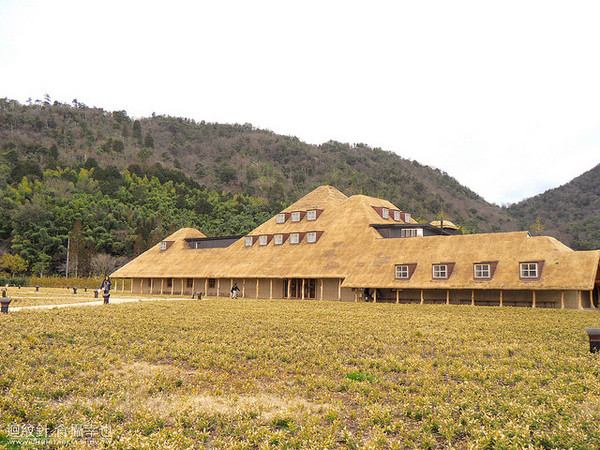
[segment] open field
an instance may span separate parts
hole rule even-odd
[[[96,438],[92,446],[116,448],[563,448],[600,449],[600,356],[590,354],[585,327],[600,327],[599,312],[448,306],[376,304],[278,300],[212,299],[169,302],[141,302],[44,310],[23,310],[0,315],[0,447],[15,438],[33,444],[47,436],[53,443],[68,442],[69,447],[84,447],[87,438]]]

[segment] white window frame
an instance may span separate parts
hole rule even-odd
[[[491,277],[491,265],[487,263],[478,263],[474,264],[474,278],[477,279],[490,279]]]
[[[259,238],[259,246],[266,246],[268,243],[268,237],[265,235],[260,235]]]
[[[291,233],[289,237],[290,244],[299,244],[299,233]]]
[[[389,208],[383,207],[382,206],[381,214],[383,219],[389,219]]]
[[[448,265],[444,264],[434,264],[432,267],[432,278],[435,279],[448,279]]]
[[[405,217],[404,221],[406,222],[404,223],[411,223],[411,217],[410,213],[404,213]]]
[[[282,245],[283,243],[283,235],[281,234],[275,234],[274,237],[273,242],[274,240],[274,245]]]
[[[539,266],[537,262],[527,262],[523,263],[520,263],[520,278],[525,279],[535,279],[539,278]]]
[[[395,279],[409,279],[410,270],[408,265],[396,265],[395,268]]]
[[[286,222],[286,214],[284,213],[278,213],[276,217],[276,223],[278,224],[282,224]]]
[[[314,210],[308,210],[306,216],[306,220],[309,221],[315,221],[317,218],[317,211],[313,209]]]
[[[162,241],[161,243],[160,250],[163,251],[167,250],[167,243],[166,241]]]
[[[394,215],[393,217],[396,222],[400,222],[401,220],[401,212],[398,210],[394,210]]]
[[[245,239],[245,247],[251,247],[253,244],[253,237],[251,236],[246,236]]]
[[[298,212],[292,212],[291,215],[291,222],[300,222],[301,218],[301,216],[300,212],[296,211]]]
[[[317,239],[317,233],[315,232],[308,232],[306,235],[306,242],[309,243],[315,243]]]

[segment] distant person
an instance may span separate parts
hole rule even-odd
[[[235,283],[231,290],[231,298],[237,298],[237,293],[240,289],[238,288],[237,283]]]
[[[105,294],[109,294],[111,287],[111,282],[109,276],[105,276],[105,279],[104,279],[100,288],[104,293]]]

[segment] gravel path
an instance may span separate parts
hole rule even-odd
[[[9,312],[32,309],[48,309],[68,307],[79,306],[96,306],[104,304],[103,299],[97,301],[74,303],[56,304],[15,307],[9,307]],[[118,304],[142,301],[171,301],[190,300],[190,298],[120,298],[111,296],[110,300],[110,304]]]

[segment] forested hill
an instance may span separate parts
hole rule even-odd
[[[592,169],[564,185],[523,201],[508,208],[508,212],[523,226],[533,223],[539,216],[541,225],[544,227],[543,234],[554,236],[572,248],[584,250],[600,248],[600,164]]]
[[[348,195],[359,193],[386,198],[419,220],[430,221],[443,215],[469,232],[500,231],[530,227],[523,215],[519,222],[511,217],[506,209],[490,204],[443,172],[400,157],[396,154],[362,144],[348,144],[331,141],[318,146],[306,144],[291,136],[283,136],[245,124],[224,125],[158,115],[134,121],[125,111],[110,111],[89,107],[75,100],[69,105],[46,98],[24,104],[6,99],[0,101],[0,172],[1,206],[6,219],[0,223],[0,252],[8,251],[22,255],[36,272],[57,272],[65,258],[67,237],[74,236],[75,246],[70,251],[80,273],[89,272],[92,256],[132,257],[157,242],[173,230],[183,226],[194,226],[208,235],[245,233],[320,184],[332,184]]]

